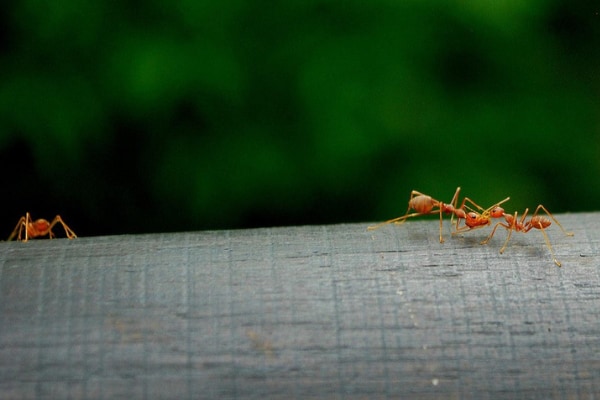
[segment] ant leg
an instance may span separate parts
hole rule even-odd
[[[490,209],[494,207],[498,206],[510,200],[510,197],[508,197],[490,207]]]
[[[479,244],[484,245],[488,243],[494,235],[499,225],[500,226],[501,226],[508,230],[512,230],[511,226],[507,224],[501,223],[503,222],[498,222],[494,227],[492,231],[488,237]]]
[[[409,214],[408,213],[400,217],[394,218],[369,227],[366,229],[369,231],[377,229],[384,225],[388,224],[393,223],[398,225],[403,223],[409,218],[417,216],[426,215],[426,214],[425,214],[417,212]],[[438,210],[433,210],[433,212],[438,212]]]
[[[11,241],[12,240],[16,237],[18,241],[21,241],[21,234],[23,227],[25,223],[25,217],[22,216],[19,220],[13,231],[8,238],[7,241]]]
[[[455,208],[458,202],[459,194],[461,190],[460,186],[459,188],[458,186],[453,197],[450,204]]]
[[[512,233],[514,229],[512,227],[510,228],[506,228],[508,229],[508,233],[505,241],[499,252],[501,255],[504,252],[511,237]]]
[[[54,235],[52,231],[53,226],[59,223],[62,225],[65,231],[66,236],[70,239],[77,238],[76,234],[69,228],[59,215],[57,215],[54,219],[50,225],[49,230],[50,237],[51,239]]]
[[[458,186],[453,197],[450,204],[451,204],[453,210],[456,210],[457,202],[458,204],[458,199],[461,188],[459,187]],[[455,212],[451,215],[451,225],[454,224],[454,220]],[[460,220],[460,219],[461,218],[457,219]]]
[[[549,239],[544,227],[540,224],[535,225],[531,222],[535,220],[535,219],[540,209],[541,209],[558,225],[565,235],[569,236],[573,236],[574,234],[573,232],[569,232],[565,230],[562,226],[556,219],[544,206],[540,204],[536,209],[529,222],[528,230],[535,227],[540,230],[544,236],[545,241],[548,248],[551,253],[554,262],[559,268],[563,265],[557,260]]]
[[[442,236],[443,228],[443,212],[442,207],[440,207],[439,212],[440,219],[439,226],[439,241],[440,243],[444,243],[444,240]]]
[[[439,204],[439,215],[440,219],[439,224],[439,241],[440,243],[444,243],[443,234],[442,236],[443,230],[443,216],[444,208],[445,208],[443,204],[438,202]],[[450,203],[452,212],[451,219],[451,226],[453,223],[453,219],[455,214],[456,206],[461,188],[457,186],[457,188]]]
[[[463,209],[465,208],[466,202],[468,202],[472,205],[476,207],[477,209],[481,211],[485,211],[485,209],[484,209],[468,197],[464,197],[463,201],[460,208]],[[466,206],[474,211],[476,211],[475,210],[468,206]]]
[[[507,237],[502,247],[499,251],[500,255],[501,253],[502,255],[505,250],[509,241],[513,230],[509,228]]]
[[[515,211],[512,221],[510,224],[504,225],[508,231],[507,237],[504,243],[499,252],[501,254],[504,252],[511,237],[513,230],[515,230],[517,226],[517,222],[518,212]],[[524,213],[524,216],[526,216],[528,212],[527,208]]]
[[[29,239],[29,229],[28,229],[31,223],[31,217],[29,212],[26,212],[26,220],[24,225],[25,233],[25,238],[23,241],[23,242],[27,242]],[[19,234],[19,239],[21,236],[21,234]]]
[[[504,243],[499,252],[501,254],[504,252],[511,237],[513,230],[522,230],[523,222],[529,211],[527,207],[522,216],[521,220],[517,223],[518,212],[515,211],[514,215],[508,225],[503,225],[508,231],[507,237]]]
[[[419,192],[412,190],[410,198],[408,204],[408,208],[403,216],[391,219],[372,226],[370,226],[366,229],[369,231],[377,229],[382,226],[391,223],[396,223],[400,224],[403,223],[406,218],[408,218],[409,212],[411,208],[411,202],[413,198],[414,197],[420,194],[419,193]]]
[[[465,197],[461,206],[461,208],[466,207],[474,211],[476,211],[474,209],[468,206],[465,205],[467,201],[478,209],[483,212],[483,216],[489,214],[492,209],[499,206],[504,203],[511,199],[508,197],[506,198],[486,209],[484,209],[476,203],[469,198]]]
[[[556,258],[555,254],[552,247],[547,234],[545,231],[546,230],[542,228],[540,229],[543,235],[547,246],[552,256],[554,263],[559,267],[563,266],[562,265]]]

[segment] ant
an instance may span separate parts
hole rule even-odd
[[[574,233],[566,231],[563,227],[549,211],[541,204],[537,206],[535,211],[529,220],[525,222],[525,219],[530,209],[526,208],[519,221],[517,218],[518,214],[516,211],[513,215],[504,213],[502,209],[502,215],[507,223],[498,222],[493,229],[491,233],[481,244],[487,244],[495,233],[498,226],[501,226],[508,230],[507,237],[500,251],[501,255],[507,247],[507,245],[513,231],[526,233],[535,228],[540,230],[544,236],[546,244],[553,258],[554,263],[559,267],[563,266],[556,258],[545,229],[551,225],[551,220],[542,216],[538,216],[539,211],[542,210],[557,224],[566,236],[574,236]],[[494,211],[499,213],[499,210]]]
[[[504,216],[504,209],[500,205],[511,199],[508,197],[497,203],[485,210],[468,198],[464,198],[461,208],[465,207],[465,203],[467,200],[483,212],[480,214],[471,209],[463,218],[465,221],[465,226],[459,227],[459,223],[460,219],[457,220],[455,231],[451,234],[458,234],[469,230],[482,228],[491,224],[491,218],[500,218]],[[467,208],[471,207],[466,206]]]
[[[452,220],[456,215],[457,219],[456,225],[457,227],[461,219],[464,219],[468,225],[469,214],[465,213],[465,205],[467,201],[482,211],[484,209],[466,197],[459,208],[456,208],[461,187],[457,187],[454,195],[450,203],[444,203],[418,191],[412,189],[407,210],[403,216],[391,219],[367,228],[367,230],[374,230],[388,223],[402,224],[409,218],[422,215],[439,214],[440,218],[440,232],[439,237],[440,243],[444,242],[442,234],[443,226],[442,221],[443,213],[448,214],[452,214]],[[510,198],[508,198],[496,204],[497,206]],[[417,211],[413,213],[408,213],[411,209]]]
[[[34,221],[32,219],[29,212],[20,218],[15,228],[7,240],[10,241],[16,237],[18,241],[26,242],[31,238],[48,235],[51,240],[56,235],[52,232],[52,228],[58,223],[62,225],[68,238],[72,239],[77,237],[75,233],[68,227],[59,215],[58,215],[50,222],[44,219],[38,219]],[[23,236],[23,231],[24,233],[24,239]]]

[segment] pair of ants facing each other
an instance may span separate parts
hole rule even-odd
[[[529,209],[525,210],[520,219],[517,212],[509,214],[500,206],[511,198],[508,197],[486,209],[480,206],[468,197],[464,198],[461,205],[457,207],[459,195],[461,188],[458,187],[450,203],[444,203],[435,199],[428,195],[412,190],[407,210],[403,216],[391,219],[367,228],[373,230],[390,223],[402,224],[409,218],[422,215],[439,214],[440,218],[439,229],[439,237],[440,243],[444,242],[442,234],[442,220],[443,214],[452,215],[451,220],[457,218],[452,235],[491,225],[492,219],[504,218],[504,222],[497,222],[490,234],[481,244],[487,244],[494,235],[500,225],[508,231],[507,237],[499,252],[504,253],[513,231],[526,233],[535,228],[541,231],[555,264],[560,267],[561,263],[557,260],[549,239],[545,231],[554,221],[566,236],[573,236],[573,232],[567,232],[551,213],[541,203],[535,210],[531,217],[526,221]],[[548,217],[539,214],[542,210]],[[464,225],[460,226],[461,220],[464,220]],[[411,209],[415,211],[410,213]]]

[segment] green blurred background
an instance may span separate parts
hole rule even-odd
[[[394,1],[300,0],[273,1],[243,0],[210,1],[190,0],[159,1],[17,0],[0,5],[0,156],[3,164],[1,222],[2,235],[8,236],[19,217],[29,210],[35,217],[50,218],[59,213],[80,236],[383,220],[403,214],[412,188],[448,202],[459,184],[465,194],[486,207],[510,194],[509,212],[543,203],[553,212],[598,210],[600,193],[600,4],[583,0],[483,0],[461,1],[421,0]]]

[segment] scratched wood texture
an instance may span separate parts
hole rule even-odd
[[[476,231],[438,243],[438,222],[426,218],[367,232],[362,224],[99,237],[0,243],[0,399],[240,399],[307,399],[454,398],[467,399],[538,398],[542,399],[595,398],[600,397],[600,212],[556,216],[576,236],[567,238],[554,226],[548,232],[563,268],[555,267],[540,232],[516,234],[504,255],[498,254],[505,230],[487,246],[477,244],[490,229]]]

